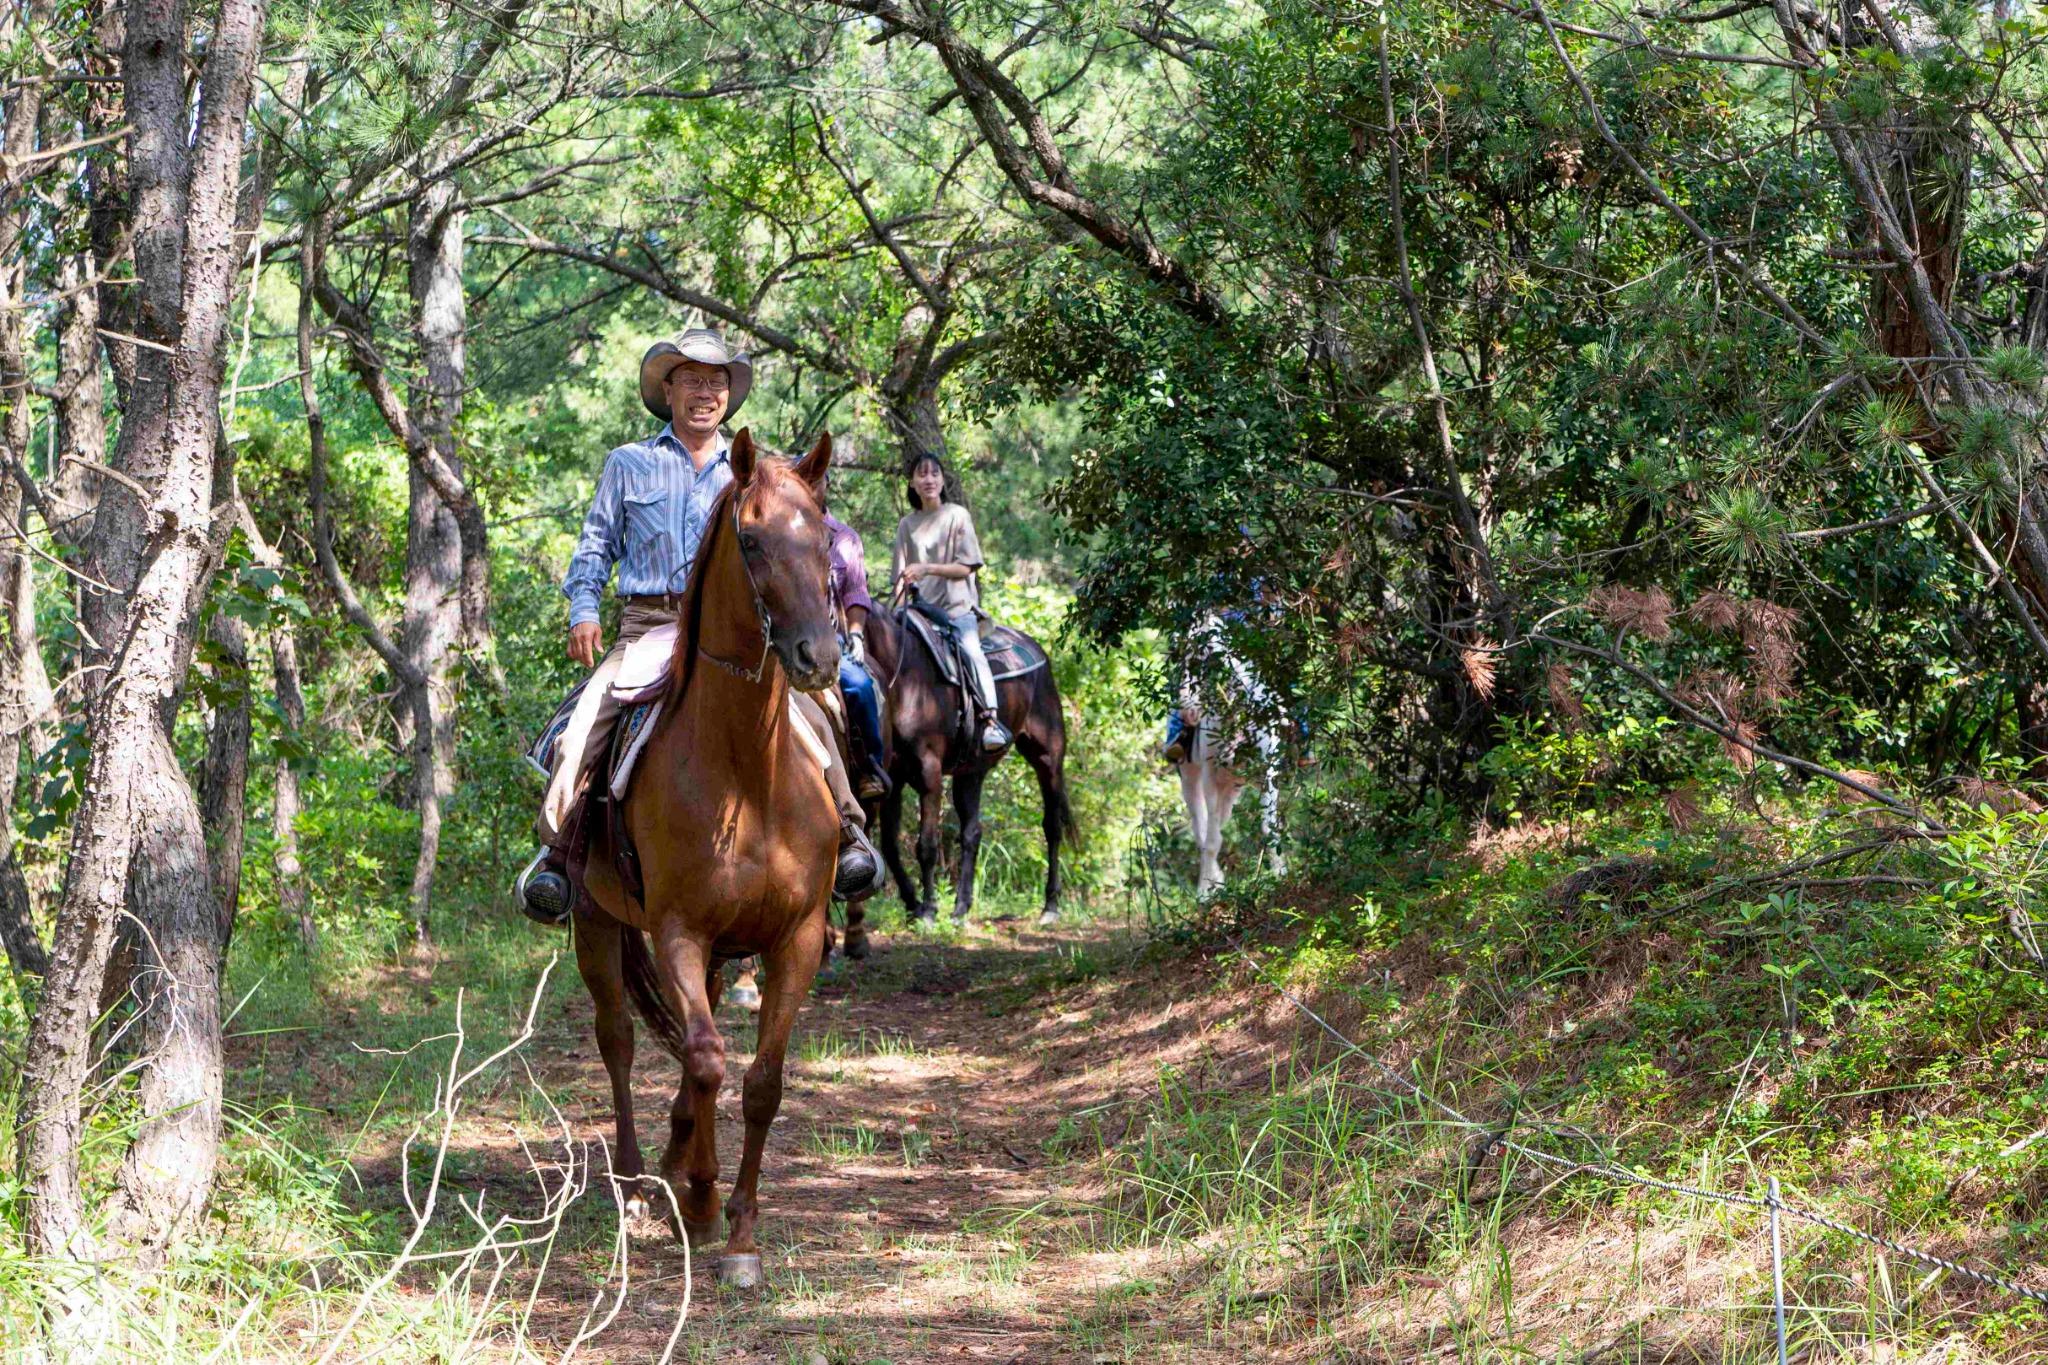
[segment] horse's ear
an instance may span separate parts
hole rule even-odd
[[[741,430],[733,440],[728,456],[735,483],[743,488],[750,483],[755,470],[756,455],[750,427]]]
[[[826,495],[826,483],[832,460],[832,442],[829,432],[823,432],[810,451],[795,465],[795,473],[807,483],[822,506]]]

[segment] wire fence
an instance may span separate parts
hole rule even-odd
[[[1992,1271],[1979,1269],[1782,1199],[1777,1177],[1769,1177],[1763,1194],[1754,1195],[1711,1190],[1648,1176],[1622,1166],[1606,1156],[1594,1161],[1576,1160],[1514,1140],[1518,1117],[1512,1112],[1504,1122],[1489,1124],[1475,1119],[1432,1092],[1341,1031],[1284,986],[1261,973],[1260,981],[1342,1047],[1346,1054],[1359,1058],[1395,1087],[1452,1124],[1488,1138],[1482,1152],[1511,1152],[1558,1172],[1561,1180],[1587,1175],[1721,1205],[1755,1210],[1767,1214],[1771,1237],[1772,1276],[1778,1355],[1781,1362],[1787,1360],[1786,1313],[1780,1219],[1786,1217],[1844,1235],[1895,1256],[2047,1308],[2048,1289],[2035,1289]],[[1523,1125],[1586,1143],[1597,1150],[1600,1145],[1583,1131],[1563,1125]],[[1257,960],[1240,938],[1226,932],[1225,937],[1248,963]]]

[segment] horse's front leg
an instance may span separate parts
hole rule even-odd
[[[847,902],[845,909],[845,930],[843,951],[846,958],[855,962],[869,957],[870,947],[869,934],[865,923],[867,898]]]
[[[741,1288],[753,1288],[761,1282],[761,1262],[755,1233],[759,1214],[758,1185],[766,1139],[782,1101],[784,1061],[797,1013],[812,985],[821,962],[823,946],[823,914],[815,914],[766,957],[766,974],[755,1056],[745,1075],[742,1104],[745,1132],[742,1158],[726,1210],[731,1232],[720,1263],[720,1279]]]
[[[677,1197],[681,1226],[679,1232],[695,1246],[709,1241],[717,1232],[716,1098],[724,1077],[725,1048],[714,1017],[710,979],[715,970],[707,945],[687,936],[671,922],[662,924],[657,945],[658,967],[664,996],[683,1027],[682,1080],[672,1107],[670,1141],[662,1162],[662,1174]]]
[[[955,774],[952,783],[952,800],[960,832],[960,848],[956,879],[955,920],[965,922],[971,910],[974,894],[974,878],[982,827],[979,811],[986,774],[985,770],[966,770]]]
[[[1212,870],[1209,860],[1207,827],[1209,815],[1208,765],[1201,761],[1190,761],[1179,764],[1179,775],[1184,804],[1188,814],[1191,838],[1198,854],[1197,896],[1204,895],[1212,889],[1210,881]]]
[[[615,1111],[615,1174],[621,1183],[625,1211],[628,1217],[645,1216],[650,1204],[641,1183],[644,1167],[635,1129],[631,1077],[635,1051],[635,1024],[625,995],[622,934],[638,932],[585,903],[574,916],[573,936],[578,968],[593,1001],[597,1045],[609,1079]]]
[[[902,804],[904,791],[909,779],[900,772],[881,806],[881,850],[907,915],[915,917],[917,909],[915,891],[901,855]]]
[[[927,923],[936,922],[935,881],[941,845],[941,818],[940,805],[944,790],[944,776],[935,755],[926,755],[923,764],[924,785],[920,791],[920,817],[917,844],[920,878],[920,898],[915,914],[917,920]]]
[[[1278,733],[1268,727],[1259,734],[1258,747],[1262,762],[1261,818],[1262,836],[1266,849],[1268,865],[1275,876],[1286,876],[1286,863],[1282,845],[1279,803],[1280,743]]]

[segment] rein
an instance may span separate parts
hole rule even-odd
[[[771,652],[772,617],[762,596],[743,542],[740,538],[739,509],[740,497],[729,498],[731,525],[762,635],[761,655],[751,671],[739,664],[720,657],[698,642],[697,651],[701,656],[729,673],[750,683],[758,684],[765,674]]]

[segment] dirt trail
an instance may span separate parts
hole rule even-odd
[[[1002,922],[960,944],[887,934],[866,964],[846,964],[822,984],[801,1019],[782,1113],[770,1137],[762,1184],[765,1290],[749,1296],[719,1290],[714,1253],[698,1258],[682,1360],[831,1362],[1221,1360],[1187,1339],[1200,1325],[1166,1321],[1169,1272],[1141,1251],[1086,1251],[1066,1211],[1088,1198],[1095,1139],[1066,1146],[1076,1112],[1090,1111],[1112,1141],[1132,1122],[1128,1097],[1149,1092],[1160,1064],[1199,1053],[1204,1010],[1154,983],[1131,988],[1116,937],[1104,928],[1045,933]],[[579,1358],[656,1360],[675,1321],[685,1261],[665,1225],[645,1219],[633,1229],[633,1291],[618,1318]],[[610,1135],[605,1077],[588,1030],[588,1002],[579,994],[536,1042],[536,1073],[583,1136]],[[723,1197],[740,1150],[739,1081],[752,1052],[752,1019],[729,1006],[720,1012],[730,1051],[719,1133]],[[647,1164],[657,1164],[677,1067],[643,1039],[636,1088]],[[591,1303],[575,1274],[554,1269],[533,1321],[536,1343],[568,1344]],[[573,1266],[593,1289],[605,1273],[610,1249],[592,1235]],[[514,1180],[524,1161],[508,1136],[483,1164]]]

